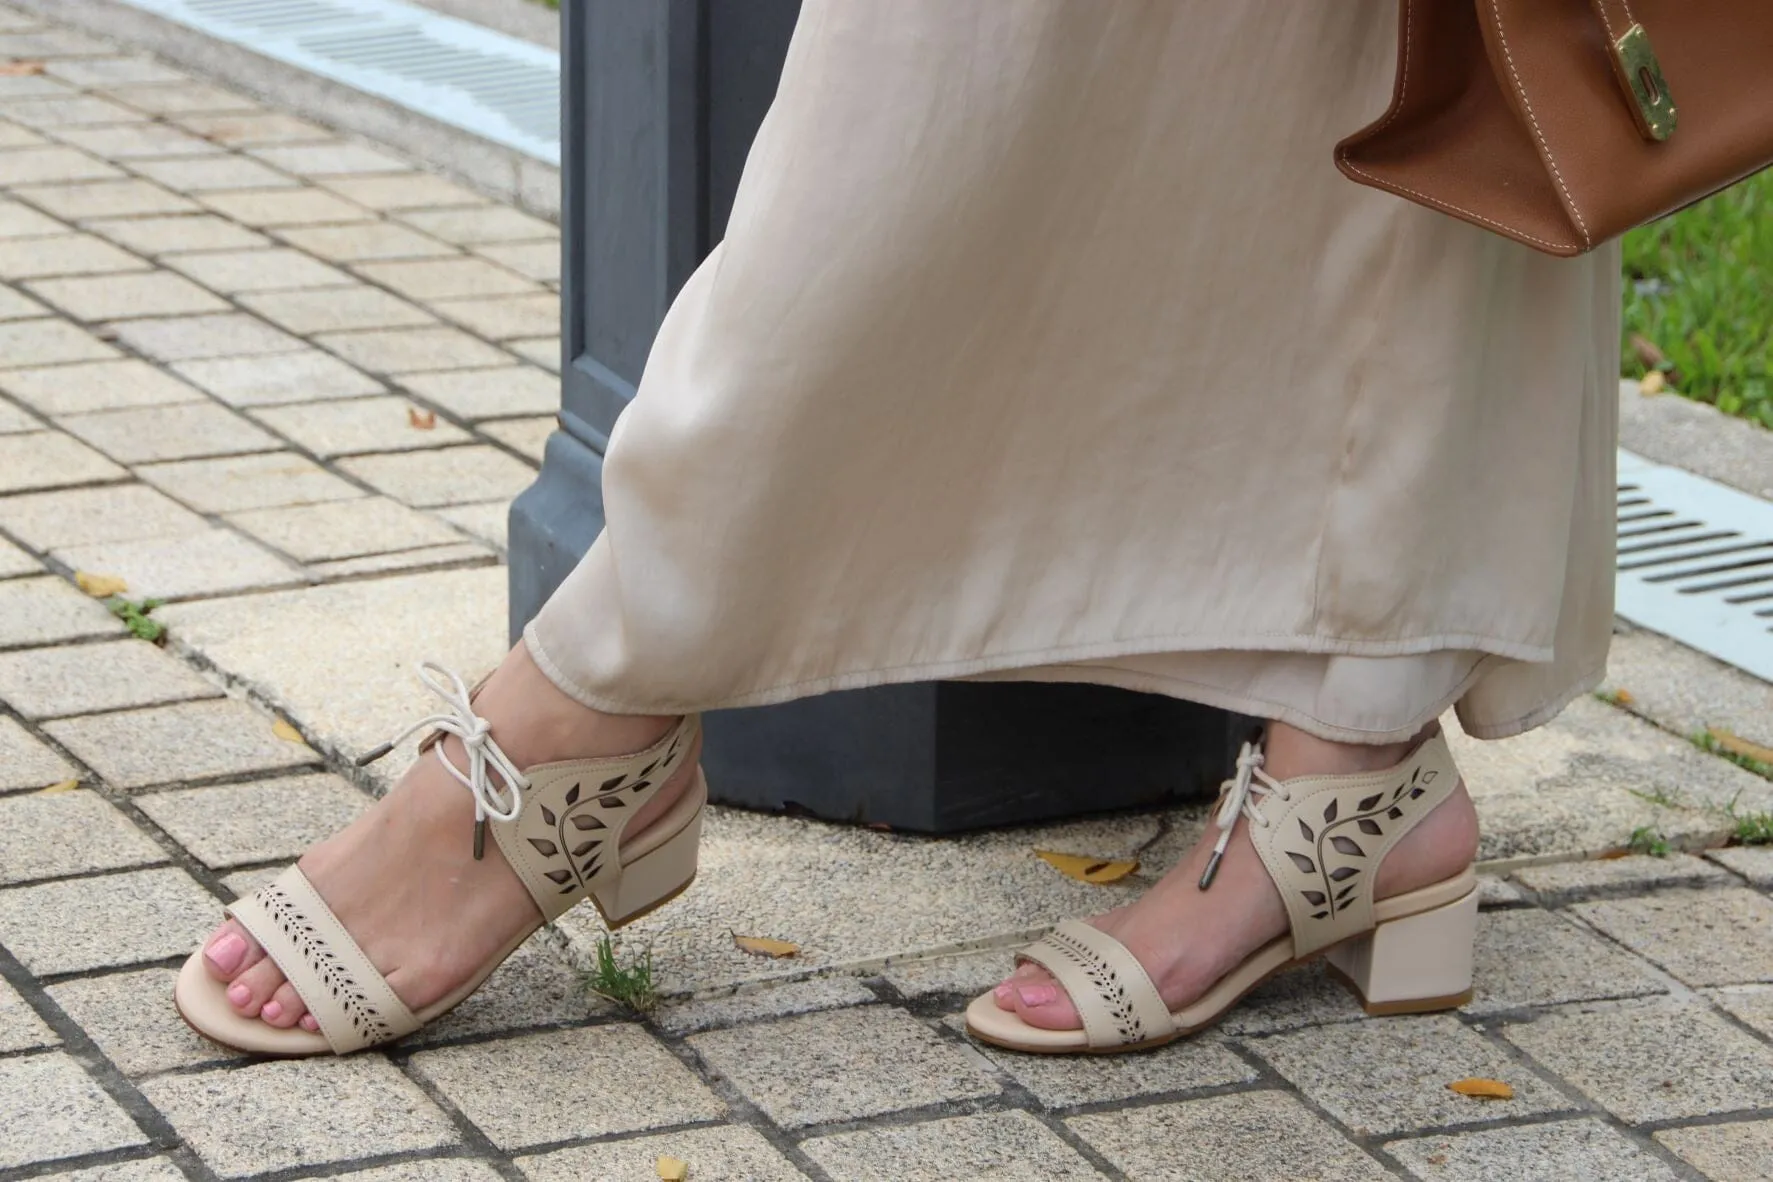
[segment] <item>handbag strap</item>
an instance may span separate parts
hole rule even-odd
[[[1610,61],[1631,113],[1644,137],[1654,142],[1666,141],[1673,133],[1676,125],[1676,107],[1646,31],[1631,8],[1631,0],[1589,0],[1606,33]]]

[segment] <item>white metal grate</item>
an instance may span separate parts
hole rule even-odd
[[[1623,450],[1619,454],[1617,612],[1626,619],[1694,647],[1765,680],[1773,681],[1773,504],[1677,468],[1656,464]]]
[[[398,0],[119,0],[125,3],[271,58],[387,100],[556,165],[560,162],[560,63],[554,51]]]

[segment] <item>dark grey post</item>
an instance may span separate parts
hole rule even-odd
[[[563,406],[538,481],[513,504],[510,522],[510,625],[514,638],[603,528],[601,460],[615,418],[635,393],[653,337],[674,294],[722,233],[749,145],[771,100],[798,10],[798,0],[564,0],[563,229]],[[1223,776],[1241,719],[1170,699],[1090,686],[949,682],[853,691],[778,706],[710,715],[705,763],[717,800],[924,831],[944,831],[1145,804],[1196,792]]]

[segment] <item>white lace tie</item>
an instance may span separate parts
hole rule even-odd
[[[1273,795],[1283,802],[1289,801],[1290,796],[1284,784],[1264,771],[1264,753],[1255,743],[1245,742],[1237,761],[1235,777],[1222,785],[1220,806],[1214,822],[1221,832],[1198,885],[1203,892],[1211,885],[1240,815],[1248,817],[1252,825],[1266,827],[1269,823],[1262,813],[1259,804],[1262,797]]]
[[[474,858],[483,858],[486,822],[488,818],[510,822],[522,812],[524,791],[530,782],[490,736],[490,724],[473,712],[470,690],[457,674],[433,662],[427,661],[415,665],[415,672],[424,685],[443,700],[447,710],[420,719],[390,741],[369,752],[357,761],[359,767],[381,758],[414,733],[425,730],[434,730],[457,736],[462,742],[468,756],[468,769],[464,773],[446,756],[442,742],[433,747],[434,753],[449,774],[469,790],[475,802]],[[493,783],[494,771],[503,783],[501,788]]]

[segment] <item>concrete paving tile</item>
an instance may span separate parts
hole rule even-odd
[[[557,333],[542,337],[514,340],[507,342],[507,346],[512,352],[552,373],[559,374],[561,367],[561,342]]]
[[[504,1177],[488,1163],[479,1160],[460,1158],[421,1158],[373,1169],[334,1176],[346,1182],[497,1182]]]
[[[1339,982],[1329,977],[1319,961],[1309,965],[1283,973],[1260,985],[1235,1006],[1217,1028],[1226,1034],[1262,1034],[1339,1022],[1360,1022],[1369,1017],[1349,990]]]
[[[439,239],[461,246],[485,245],[522,242],[548,241],[558,245],[560,234],[558,225],[505,205],[482,205],[467,208],[414,210],[394,214],[395,219],[421,230]]]
[[[0,698],[26,719],[40,719],[222,696],[221,690],[190,667],[154,645],[129,640],[108,644],[32,649],[0,655]]]
[[[105,411],[61,418],[60,426],[121,463],[140,464],[278,450],[282,445],[275,437],[226,408],[207,401]]]
[[[458,256],[459,250],[407,227],[382,221],[349,224],[294,227],[280,230],[278,236],[291,244],[329,261],[345,263]]]
[[[1753,885],[1764,890],[1773,887],[1773,846],[1745,846],[1707,851],[1706,858],[1744,877]]]
[[[1008,948],[970,953],[924,958],[912,958],[888,964],[881,973],[882,977],[906,999],[915,1000],[939,996],[952,997],[962,1004],[993,987],[1006,976],[1014,961]]]
[[[536,293],[538,289],[534,282],[483,259],[473,258],[362,263],[354,269],[367,278],[420,302],[462,298]]]
[[[126,174],[104,161],[72,147],[46,146],[34,148],[23,148],[0,152],[0,186],[121,178]]]
[[[187,954],[220,919],[219,904],[182,870],[167,867],[0,889],[0,941],[33,975],[41,976],[144,963]]]
[[[637,1025],[619,1024],[539,1033],[497,1041],[417,1052],[409,1062],[501,1149],[510,1151],[568,1139],[724,1118],[727,1108],[688,1069]]]
[[[1504,1177],[1513,1182],[1569,1182],[1573,1179],[1631,1179],[1635,1182],[1676,1182],[1681,1177],[1657,1158],[1599,1120],[1586,1119],[1448,1135],[1441,1134],[1390,1143],[1384,1146],[1418,1177],[1433,1182],[1485,1182]]]
[[[342,778],[329,774],[313,774],[238,784],[148,794],[139,799],[144,812],[208,868],[219,870],[264,861],[296,858],[314,844],[342,828],[370,805],[369,797]]]
[[[0,103],[9,102],[17,99],[53,95],[73,95],[76,89],[46,75],[0,76]],[[45,137],[11,123],[4,123],[3,140],[5,146],[31,146],[48,142]]]
[[[47,795],[32,793],[0,797],[0,848],[6,854],[0,861],[0,885],[8,886],[40,879],[165,863],[168,855],[120,811],[92,791],[78,790]]]
[[[133,789],[194,779],[298,768],[316,762],[316,754],[303,744],[284,740],[272,734],[273,720],[242,702],[226,698],[56,721],[44,724],[47,732],[117,788]]]
[[[317,182],[325,188],[367,208],[383,211],[488,204],[487,198],[437,176],[420,172],[392,175],[346,176],[322,178]]]
[[[945,1041],[916,1018],[890,1007],[875,1006],[812,1014],[699,1034],[687,1040],[709,1069],[721,1075],[781,1127],[794,1128],[876,1115],[943,1102],[967,1100],[996,1094],[1001,1089],[971,1054]]]
[[[592,1017],[616,1015],[617,1007],[588,992],[580,972],[568,965],[545,933],[538,933],[493,973],[479,990],[455,1009],[402,1044],[409,1047],[433,1045],[472,1036],[583,1023]]]
[[[30,578],[11,579],[0,584],[0,648],[27,645],[39,645],[122,633],[123,626],[104,606],[56,577]],[[0,771],[0,782],[5,782],[5,773]]]
[[[56,319],[23,321],[0,324],[0,355],[12,369],[21,369],[75,362],[110,359],[119,356],[116,349],[67,321]]]
[[[409,550],[420,547],[461,543],[461,537],[438,519],[378,496],[347,501],[252,511],[229,515],[228,520],[235,526],[297,560],[309,563]]]
[[[0,981],[0,1053],[60,1045],[60,1039],[36,1014],[20,995],[3,981]]]
[[[82,88],[97,88],[132,85],[191,82],[189,76],[146,57],[88,57],[51,61],[46,72]]]
[[[0,1168],[16,1167],[148,1143],[147,1138],[119,1106],[86,1075],[72,1055],[52,1053],[11,1059],[0,1059]]]
[[[11,32],[0,36],[0,57],[49,60],[70,57],[93,56],[107,57],[116,55],[119,50],[115,44],[69,29],[54,27],[47,27],[25,32]]]
[[[355,284],[348,287],[328,287],[323,290],[288,291],[243,295],[241,302],[262,317],[292,332],[303,334],[382,328],[409,327],[437,323],[431,314],[395,296],[367,285]]]
[[[1482,913],[1479,921],[1474,972],[1475,998],[1463,1008],[1467,1013],[1486,1014],[1532,1006],[1543,1006],[1583,1000],[1637,996],[1666,992],[1666,988],[1641,961],[1566,919],[1533,908]]]
[[[292,585],[302,581],[301,572],[257,545],[225,529],[209,528],[198,534],[183,537],[103,542],[54,550],[53,557],[76,569],[99,571],[125,579],[134,595],[166,599],[227,593]]]
[[[454,544],[423,547],[396,552],[314,563],[308,569],[313,577],[322,582],[371,574],[429,569],[472,561],[485,562],[497,557],[492,551],[477,543],[462,541]]]
[[[405,398],[389,396],[255,410],[254,417],[323,459],[345,455],[439,447],[471,440],[467,433],[440,418],[427,427],[415,426],[414,414],[423,423],[422,410]]]
[[[339,141],[330,143],[314,143],[256,148],[249,151],[250,155],[288,173],[305,177],[327,177],[410,172],[412,165],[387,153],[360,143]]]
[[[1641,893],[1673,886],[1704,886],[1732,881],[1727,873],[1699,858],[1675,852],[1667,857],[1636,856],[1549,864],[1522,868],[1512,875],[1515,881],[1536,893],[1544,903],[1558,905],[1584,898]]]
[[[287,189],[206,193],[201,197],[202,204],[236,222],[259,229],[358,222],[373,218],[369,210],[333,194],[312,189]]]
[[[203,393],[141,360],[129,359],[0,371],[0,389],[47,415],[77,414],[116,408],[202,401]]]
[[[583,1182],[587,1179],[655,1179],[658,1158],[670,1155],[686,1162],[695,1182],[801,1182],[805,1177],[755,1130],[741,1126],[722,1125],[584,1146],[518,1159],[516,1165],[531,1182]]]
[[[136,172],[172,190],[189,194],[218,191],[257,190],[300,186],[298,180],[256,161],[230,154],[199,157],[135,161],[129,166]]]
[[[59,432],[50,431],[0,436],[0,494],[58,488],[126,477],[128,473],[88,447]]]
[[[39,212],[35,209],[8,199],[0,199],[0,239],[9,239],[23,237],[43,237],[69,233],[70,227]]]
[[[157,1077],[139,1085],[149,1101],[167,1117],[183,1141],[217,1174],[228,1179],[268,1171],[315,1167],[356,1158],[454,1145],[459,1140],[447,1117],[387,1059],[372,1054],[257,1063],[239,1068]]]
[[[321,141],[331,139],[333,133],[320,126],[286,114],[274,112],[181,115],[172,117],[179,125],[217,144],[233,147],[251,147],[285,143]]]
[[[56,138],[107,160],[122,161],[217,155],[223,150],[209,141],[172,126],[156,123],[132,123],[123,125],[66,127],[52,129]]]
[[[46,1176],[54,1182],[182,1182],[186,1175],[167,1158],[149,1158],[123,1162],[114,1162],[89,1169],[57,1173]]]
[[[151,465],[137,469],[139,477],[200,512],[218,514],[360,498],[366,495],[363,490],[325,470],[308,458],[293,452],[271,453]]]
[[[1393,1175],[1292,1097],[1278,1091],[1258,1091],[1074,1117],[1066,1122],[1069,1128],[1125,1173],[1144,1182],[1191,1182],[1209,1178],[1217,1182],[1269,1182],[1273,1179],[1310,1177],[1318,1182],[1381,1182]],[[1306,1162],[1312,1173],[1302,1176],[1299,1171]]]
[[[505,365],[512,361],[509,355],[457,329],[443,327],[399,328],[322,334],[315,337],[314,342],[373,373],[399,374]]]
[[[245,1059],[240,1055],[194,1033],[170,1002],[176,969],[154,968],[140,971],[68,980],[49,988],[50,996],[124,1074],[134,1077],[171,1070]]]
[[[436,301],[430,307],[445,317],[488,339],[502,341],[559,333],[561,324],[559,297],[551,292],[537,295]]]
[[[40,432],[48,429],[49,425],[21,408],[0,401],[0,435]],[[4,298],[3,289],[0,289],[0,299]]]
[[[535,281],[552,283],[560,281],[562,273],[562,254],[558,241],[545,241],[484,245],[473,248],[475,253]]]
[[[6,579],[46,573],[42,565],[28,553],[4,539],[0,539],[0,579]]]
[[[90,234],[63,234],[50,237],[0,240],[0,277],[14,281],[60,276],[107,275],[128,272],[143,272],[149,267],[146,261]]]
[[[533,366],[516,365],[485,369],[471,369],[403,376],[401,384],[413,392],[469,421],[516,416],[552,415],[559,408],[561,392],[559,379]]]
[[[434,700],[409,671],[417,660],[432,659],[461,672],[470,682],[497,664],[509,647],[505,632],[506,571],[490,567],[403,576],[260,595],[247,600],[221,600],[170,606],[160,611],[184,646],[215,663],[304,725],[304,732],[325,750],[360,755],[432,710]],[[369,769],[380,778],[398,776],[413,749],[411,744]]]
[[[1477,1124],[1560,1110],[1572,1105],[1550,1084],[1449,1014],[1337,1025],[1274,1035],[1247,1044],[1309,1098],[1361,1135],[1388,1135],[1447,1125]],[[1444,1084],[1468,1077],[1503,1079],[1515,1087],[1515,1097],[1503,1104],[1477,1100],[1448,1091]]]
[[[1651,896],[1575,905],[1572,910],[1588,923],[1662,967],[1686,984],[1697,986],[1773,981],[1773,900],[1745,887],[1704,890],[1667,890]]]
[[[14,190],[14,195],[57,217],[70,221],[145,215],[197,212],[197,207],[186,198],[144,180],[133,179],[22,187]]]
[[[236,93],[201,83],[168,84],[117,86],[105,91],[107,96],[134,108],[153,115],[175,115],[200,112],[248,112],[260,110],[259,105]]]
[[[39,319],[50,314],[48,309],[41,304],[20,293],[9,288],[0,288],[0,320],[11,321],[30,319]]]
[[[447,507],[439,510],[438,515],[452,524],[501,551],[508,549],[508,520],[510,505],[508,501],[500,501]]]
[[[1253,1082],[1258,1078],[1256,1071],[1226,1048],[1222,1039],[1209,1036],[1185,1040],[1157,1055],[1053,1056],[1019,1054],[978,1043],[976,1049],[1029,1091],[1049,1110],[1126,1100],[1141,1096]],[[964,1017],[957,1014],[946,1020],[957,1032],[964,1030]]]
[[[216,357],[177,363],[173,368],[181,375],[234,407],[253,407],[357,397],[386,392],[386,387],[379,381],[316,349],[301,345],[294,351],[247,357]]]
[[[164,362],[175,362],[299,351],[305,347],[301,341],[253,317],[241,313],[124,321],[115,327],[117,338],[149,357]]]
[[[171,252],[214,250],[237,250],[269,245],[270,239],[214,215],[200,213],[157,217],[106,219],[86,223],[87,229],[144,255],[155,256]]]
[[[35,280],[24,285],[31,294],[81,320],[89,322],[219,312],[228,307],[221,299],[181,276],[159,271]]]
[[[1507,1039],[1625,1121],[1635,1124],[1773,1106],[1773,1048],[1745,1033],[1701,1005],[1670,997],[1629,1001],[1579,1004],[1542,1015],[1531,1022],[1507,1025],[1502,1032]]]
[[[1030,1182],[1057,1180],[1094,1180],[1104,1178],[1077,1151],[1033,1117],[1019,1110],[950,1118],[894,1127],[867,1129],[814,1138],[801,1143],[804,1151],[833,1177],[852,1182],[936,1182],[956,1178],[999,1178]]]
[[[0,497],[0,526],[40,552],[62,546],[120,539],[189,536],[210,528],[207,522],[156,491],[139,484],[111,484],[94,487],[64,489]]]
[[[266,249],[166,255],[161,261],[212,290],[231,295],[242,293],[345,286],[355,282],[350,276],[299,251],[275,248]]]
[[[1773,986],[1761,985],[1743,985],[1704,990],[1707,996],[1738,1019],[1773,1039]]]
[[[256,892],[273,881],[287,868],[287,864],[274,864],[268,866],[258,867],[221,876],[221,883],[233,893],[235,898],[243,898]]]
[[[5,115],[12,121],[38,130],[69,125],[89,125],[125,123],[139,120],[143,117],[137,112],[97,95],[74,94],[19,98],[6,103]]]
[[[484,433],[502,441],[515,450],[540,464],[543,458],[547,440],[557,428],[556,418],[552,415],[522,418],[483,423],[480,428]]]
[[[357,456],[340,461],[339,467],[387,495],[418,509],[483,501],[508,501],[534,482],[537,470],[496,448],[480,445],[400,453]]]
[[[676,1002],[662,1006],[650,1015],[650,1022],[668,1033],[678,1035],[761,1020],[871,1003],[878,999],[859,979],[848,977],[818,978],[752,988],[731,994]]]
[[[1773,1118],[1742,1122],[1667,1129],[1653,1134],[1656,1139],[1715,1182],[1773,1182]]]

